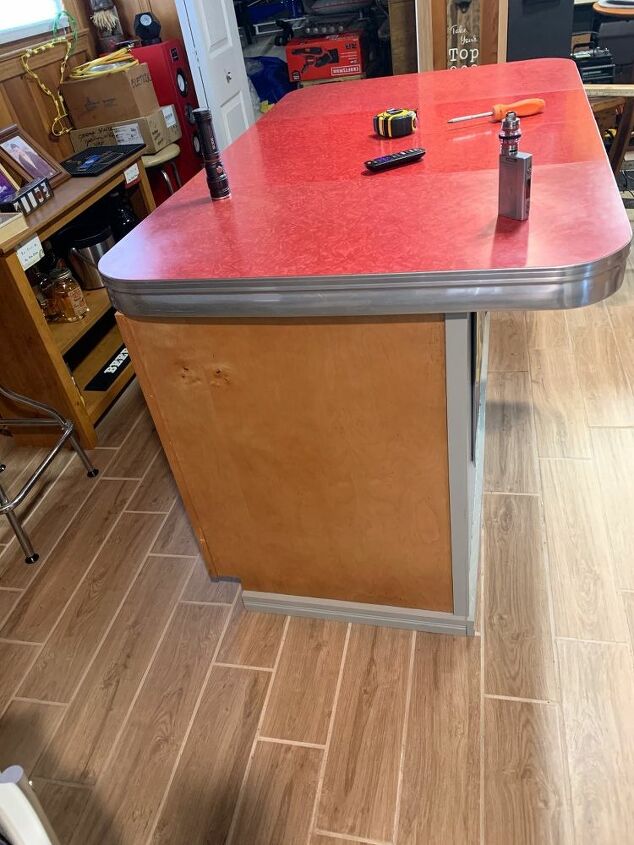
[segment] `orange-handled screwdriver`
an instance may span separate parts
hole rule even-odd
[[[508,104],[497,104],[493,105],[492,110],[482,113],[456,117],[448,120],[448,123],[455,123],[485,117],[490,117],[494,122],[503,120],[507,112],[511,111],[515,112],[518,117],[525,117],[537,114],[544,111],[545,101],[539,98],[532,98],[523,100]]]

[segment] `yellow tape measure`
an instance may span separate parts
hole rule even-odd
[[[417,115],[416,110],[395,108],[390,108],[373,117],[374,132],[382,137],[402,137],[410,134],[417,129]]]

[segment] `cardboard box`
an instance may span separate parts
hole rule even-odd
[[[0,246],[28,229],[28,225],[22,212],[0,212]]]
[[[289,77],[291,82],[298,82],[346,77],[364,73],[363,39],[360,32],[347,32],[338,34],[305,39],[295,38],[288,42],[286,49]]]
[[[61,91],[74,125],[77,129],[113,123],[147,115],[156,110],[159,106],[147,64],[143,63],[118,72],[79,80],[70,80],[62,84]]]
[[[181,138],[182,134],[174,105],[161,107],[149,114],[132,120],[72,130],[70,134],[70,139],[75,152],[80,152],[89,147],[142,143],[146,144],[146,154],[153,154]]]

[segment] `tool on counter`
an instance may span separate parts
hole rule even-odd
[[[413,148],[395,153],[378,157],[365,162],[365,167],[372,172],[377,172],[398,166],[419,161],[425,154],[426,150],[422,148]]]
[[[207,183],[212,200],[220,200],[229,198],[231,194],[227,175],[223,166],[213,128],[212,118],[210,110],[205,108],[198,108],[193,110],[201,145],[201,150],[207,178]]]
[[[412,133],[417,127],[417,112],[411,109],[395,108],[390,108],[374,116],[373,121],[374,130],[377,135],[390,138],[395,137],[403,137]]]
[[[521,137],[520,120],[515,112],[509,111],[503,121],[499,136],[501,143],[499,162],[499,205],[498,212],[500,216],[522,221],[527,219],[529,214],[532,167],[532,154],[519,151],[519,141]]]
[[[454,123],[471,120],[477,118],[490,117],[493,122],[498,122],[503,120],[508,112],[514,112],[517,117],[526,117],[541,113],[545,110],[545,100],[538,98],[532,98],[519,101],[509,104],[497,104],[493,105],[491,111],[469,115],[456,117],[448,120],[447,123]]]

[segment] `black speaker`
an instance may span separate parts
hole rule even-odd
[[[160,34],[161,28],[160,21],[150,12],[143,12],[135,15],[133,26],[135,34],[141,39],[141,45],[146,46],[156,44],[161,42]]]
[[[536,58],[557,57],[566,58],[570,57],[574,6],[573,0],[508,0],[508,23],[507,60],[512,61]]]

